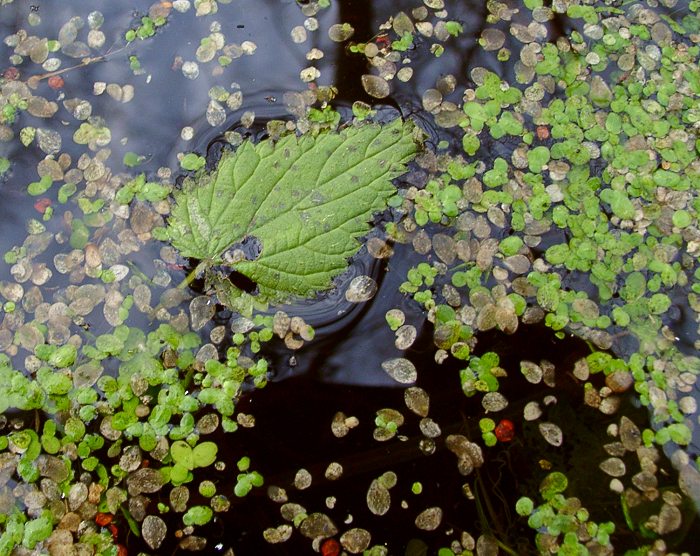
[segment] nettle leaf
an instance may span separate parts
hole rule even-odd
[[[186,180],[181,191],[175,194],[176,203],[168,225],[169,237],[182,256],[201,260],[208,266],[227,264],[256,283],[262,300],[280,300],[294,295],[306,296],[329,287],[333,277],[346,269],[349,259],[360,247],[357,238],[368,231],[371,217],[386,207],[386,201],[396,190],[390,181],[405,172],[405,164],[415,156],[414,125],[397,120],[386,126],[371,124],[347,128],[340,132],[327,132],[314,137],[287,136],[276,142],[265,140],[256,145],[246,140],[235,152],[224,154],[214,171],[208,174],[202,173]]]

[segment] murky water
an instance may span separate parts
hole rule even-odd
[[[499,391],[508,401],[507,409],[488,415],[476,398],[466,398],[460,387],[460,362],[435,363],[434,328],[418,304],[398,290],[410,268],[423,260],[409,244],[396,243],[391,259],[374,259],[363,246],[332,291],[314,299],[274,308],[302,318],[315,329],[315,338],[293,353],[275,339],[260,352],[270,363],[270,381],[264,389],[247,389],[235,411],[255,417],[255,426],[227,435],[219,430],[206,438],[216,441],[225,469],[208,468],[196,477],[213,481],[232,505],[195,533],[207,539],[204,554],[312,554],[311,540],[295,532],[289,541],[273,545],[264,540],[262,531],[281,525],[280,503],[271,501],[265,488],[257,488],[241,499],[230,495],[238,473],[234,462],[247,455],[268,486],[287,488],[288,502],[302,505],[306,514],[324,512],[342,532],[358,526],[372,533],[372,545],[387,545],[390,554],[436,554],[467,533],[498,539],[502,553],[535,555],[534,532],[514,511],[520,496],[536,497],[540,483],[554,469],[567,470],[570,492],[582,499],[596,522],[626,523],[619,494],[609,489],[609,477],[590,478],[608,452],[602,448],[621,418],[592,410],[582,402],[582,382],[572,372],[576,361],[590,353],[590,345],[568,333],[559,339],[543,324],[521,326],[515,335],[480,332],[474,355],[496,352],[508,377]],[[64,21],[98,10],[104,15],[105,59],[61,74],[66,84],[54,91],[41,81],[36,93],[58,103],[76,97],[89,99],[93,114],[106,118],[112,135],[110,161],[112,174],[135,172],[120,162],[127,151],[144,155],[138,170],[152,176],[162,167],[180,173],[178,153],[194,151],[206,156],[208,169],[214,168],[222,150],[230,148],[223,134],[232,131],[259,142],[267,137],[266,124],[273,119],[292,120],[284,102],[285,92],[305,90],[298,73],[309,64],[304,55],[311,46],[322,51],[320,84],[336,85],[339,93],[332,105],[349,121],[353,101],[367,101],[378,111],[377,122],[410,117],[426,132],[428,148],[437,149],[442,141],[460,151],[462,128],[439,128],[424,110],[420,98],[441,77],[454,74],[457,86],[443,100],[460,104],[465,87],[474,86],[467,68],[479,66],[500,72],[503,66],[476,42],[489,23],[485,2],[459,2],[449,6],[449,17],[462,23],[464,31],[439,58],[420,47],[412,58],[413,79],[395,85],[391,96],[378,102],[360,84],[368,62],[317,31],[303,46],[289,41],[290,29],[305,22],[301,2],[272,0],[218,4],[218,14],[196,18],[174,13],[154,39],[124,45],[123,34],[148,12],[150,1],[128,9],[116,2],[15,1],[0,8],[0,34],[4,37],[26,27],[30,12],[41,19],[29,29],[34,35],[55,37]],[[0,179],[0,251],[5,252],[25,241],[27,220],[41,217],[25,187],[37,178],[36,164],[45,156],[35,145],[25,148],[16,139],[0,144],[0,155],[12,161],[11,171]],[[405,408],[404,389],[382,369],[382,363],[396,356],[395,337],[384,319],[387,310],[400,308],[417,332],[417,341],[402,354],[420,370],[417,385],[429,394],[431,424]],[[339,1],[317,15],[321,30],[340,20],[355,27],[355,41],[369,41],[392,15],[415,8],[415,2]],[[197,79],[187,79],[180,73],[183,61],[192,60],[201,39],[219,26],[229,42],[253,41],[256,53],[233,60],[231,72],[202,71]],[[514,423],[514,438],[483,450],[487,464],[466,477],[456,471],[456,457],[442,439],[452,434],[481,441],[480,418]],[[152,278],[160,272],[171,282],[154,288],[155,294],[180,282],[197,261],[163,262],[162,242],[146,241],[127,257],[131,270]],[[72,142],[75,121],[62,107],[57,117],[42,121],[23,114],[16,129],[29,125],[55,130],[62,136],[62,151],[77,160],[86,149]],[[695,322],[680,290],[669,322],[683,353],[694,354]],[[204,114],[212,86],[242,93],[242,105],[226,112],[223,122],[212,127]],[[682,527],[665,538],[668,550],[693,552],[698,526],[694,509],[684,500]],[[384,516],[368,510],[367,486],[389,471],[399,478],[390,490],[391,508]],[[564,448],[552,449],[535,421],[523,421],[524,407],[533,402],[543,409],[543,422],[566,423]],[[396,437],[381,443],[373,439],[378,410],[399,409],[405,418]],[[380,288],[370,303],[349,304],[343,295],[350,281],[358,275],[370,275]],[[518,370],[522,360],[552,363],[556,385],[530,384]],[[95,82],[134,84],[134,99],[126,104],[92,90]],[[649,426],[648,412],[630,392],[623,397],[620,411],[642,429]],[[152,550],[118,517],[116,540],[134,554]],[[519,139],[487,139],[481,152],[510,159]],[[358,418],[359,426],[342,439],[332,435],[331,424],[338,411]],[[656,463],[662,492],[678,484],[672,463],[663,455]],[[560,14],[547,24],[550,42],[571,34],[575,23]],[[198,332],[205,340],[217,325],[229,327],[237,315],[219,305],[214,319]],[[439,506],[443,519],[433,530],[413,525],[420,511]],[[637,548],[644,534],[628,531],[616,537],[615,551]],[[111,329],[97,311],[86,315],[86,327],[96,336]],[[595,286],[572,274],[562,287],[595,294]],[[55,218],[44,223],[51,233],[70,235],[70,220]],[[160,324],[138,313],[128,323],[148,333]],[[535,258],[563,239],[552,232],[532,251]],[[631,336],[616,343],[618,355],[628,355],[639,347]],[[171,532],[183,527],[178,512],[160,514]],[[312,474],[311,486],[303,489],[292,486],[300,468]],[[175,554],[181,539],[170,535],[156,553]],[[63,248],[55,244],[35,261],[49,265]],[[414,168],[396,184],[403,189],[413,184],[422,170]],[[49,287],[59,291],[70,283],[70,276],[55,275]],[[326,475],[330,463],[342,465],[342,477],[331,481]],[[685,451],[692,460],[700,453],[698,433]],[[168,503],[166,490],[152,496],[151,507]],[[229,330],[217,349],[223,355],[233,340]],[[143,72],[135,76],[128,57],[136,55]],[[9,65],[10,47],[3,46],[0,69]],[[375,224],[399,220],[396,213],[387,211]],[[241,122],[246,112],[255,112],[255,123],[246,127]],[[0,265],[0,279],[11,280],[10,265]],[[508,63],[503,77],[515,80],[514,63]],[[192,504],[208,504],[192,487]],[[192,127],[193,141],[180,137],[184,127]],[[638,463],[630,452],[622,458],[631,468]],[[101,239],[120,236],[107,225]],[[202,293],[203,282],[195,281],[191,292]],[[505,46],[516,49],[516,39],[508,35]],[[103,454],[108,465],[117,464],[116,456]],[[600,389],[605,379],[599,375],[591,380]],[[118,361],[104,364],[116,375]],[[437,423],[440,434],[424,434]],[[368,237],[384,237],[376,228]],[[46,194],[56,204],[55,190]]]

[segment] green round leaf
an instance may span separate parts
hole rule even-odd
[[[189,444],[181,440],[176,440],[171,446],[170,450],[173,461],[178,464],[191,471],[195,467],[193,451]]]
[[[204,525],[212,519],[213,515],[213,511],[211,508],[204,506],[193,506],[187,510],[182,519],[184,524],[188,526],[193,525]]]
[[[218,448],[214,442],[206,441],[208,442],[203,442],[195,446],[192,454],[193,458],[194,467],[206,467],[212,464],[216,459]]]

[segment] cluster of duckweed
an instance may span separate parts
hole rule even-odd
[[[386,373],[405,387],[405,408],[377,407],[371,436],[380,443],[406,442],[408,417],[419,417],[418,451],[427,456],[446,446],[460,475],[471,479],[489,462],[490,448],[512,441],[511,422],[497,419],[512,403],[501,390],[518,372],[526,383],[543,385],[544,395],[522,407],[523,423],[532,423],[552,452],[568,448],[570,424],[557,419],[557,381],[564,373],[578,381],[582,402],[605,415],[615,415],[631,392],[652,412],[652,425],[642,429],[624,414],[608,427],[597,474],[619,498],[625,522],[614,525],[589,514],[586,500],[567,493],[566,469],[556,469],[513,508],[535,530],[538,550],[570,554],[611,553],[621,526],[651,540],[640,551],[667,552],[665,539],[685,527],[691,501],[700,499],[697,464],[688,448],[697,422],[695,388],[698,360],[678,349],[679,302],[698,320],[697,252],[700,247],[697,219],[699,58],[697,1],[681,9],[673,0],[625,3],[525,0],[519,9],[493,0],[478,45],[510,66],[466,69],[471,85],[460,91],[456,76],[442,76],[420,99],[438,127],[459,133],[464,152],[424,152],[411,184],[390,201],[403,218],[386,226],[388,239],[408,244],[425,259],[409,271],[399,291],[423,307],[434,326],[435,362],[462,361],[455,385],[484,410],[476,435],[447,434],[430,414],[430,393],[415,384],[423,372],[401,353],[381,365]],[[299,317],[280,312],[238,316],[229,325],[213,324],[216,306],[210,295],[192,295],[171,281],[182,260],[165,244],[148,274],[129,259],[159,237],[169,212],[174,169],[162,168],[150,177],[112,171],[110,118],[96,113],[89,99],[56,94],[71,71],[108,59],[99,11],[67,21],[54,38],[40,38],[23,29],[3,40],[13,51],[0,84],[0,139],[37,147],[45,155],[27,192],[36,197],[37,217],[27,223],[27,238],[4,255],[13,279],[0,282],[4,302],[0,341],[0,554],[124,554],[125,530],[142,537],[155,554],[169,536],[184,550],[204,550],[208,541],[197,529],[228,510],[232,500],[264,485],[253,460],[222,461],[212,435],[255,425],[255,417],[235,411],[242,389],[266,385],[269,364],[258,353],[277,336],[292,351],[313,340],[313,329]],[[326,29],[332,41],[347,42],[350,55],[365,56],[373,70],[361,78],[368,95],[382,99],[419,71],[411,57],[422,48],[437,56],[455,45],[464,29],[441,0],[427,0],[409,12],[398,13],[371,39],[355,36],[348,23],[335,22]],[[347,522],[340,528],[328,515],[338,501],[328,495],[325,508],[310,509],[291,501],[285,487],[270,485],[266,494],[280,508],[281,524],[271,524],[258,534],[274,545],[300,533],[322,554],[388,554],[381,532]],[[409,503],[396,493],[407,478],[416,499],[431,486],[386,470],[364,485],[367,507],[374,517],[410,507],[415,533],[446,532],[440,556],[513,550],[492,531],[446,526],[442,506]],[[496,352],[476,354],[478,333],[496,330],[512,335],[523,325],[542,322],[560,337],[571,333],[590,342],[591,353],[564,370],[545,360],[521,361],[517,370],[504,369]],[[272,138],[291,131],[310,133],[339,125],[340,115],[328,106],[336,92],[335,86],[316,86],[322,50],[310,48],[299,80],[315,87],[285,93],[282,100],[294,121],[267,123]],[[135,77],[145,75],[137,51],[174,17],[214,17],[224,0],[158,2],[122,36],[131,49],[128,63]],[[228,43],[220,24],[214,20],[189,59],[174,59],[173,66],[188,80],[207,72],[218,79],[237,58],[256,53],[254,42]],[[214,85],[203,113],[214,128],[244,104],[241,88]],[[399,353],[412,348],[418,326],[398,307],[385,314]],[[328,1],[302,4],[305,23],[290,30],[295,45],[323,29],[317,17]],[[136,94],[132,84],[96,82],[92,92],[126,104]],[[377,284],[364,275],[353,281],[345,299],[362,304],[373,297]],[[359,419],[338,412],[328,425],[338,439],[354,433]],[[24,125],[25,113],[41,122],[57,116],[68,122],[74,146],[48,125]],[[210,469],[235,475],[235,485],[226,491],[202,476]],[[390,258],[392,242],[373,237],[366,246],[372,257]],[[311,472],[300,468],[289,487],[301,492],[314,486]],[[206,163],[197,153],[180,153],[181,169],[195,171]],[[552,37],[552,21],[565,17],[576,27],[568,36]],[[664,450],[678,470],[677,485],[662,477]],[[343,478],[343,465],[331,459],[323,475],[330,482]],[[372,106],[358,100],[351,109],[358,120],[372,115]],[[465,480],[462,495],[480,506],[478,490]],[[128,152],[121,163],[129,169],[143,163],[144,156]],[[12,161],[0,157],[0,176],[11,170]],[[28,26],[38,25],[41,11],[28,13]],[[246,110],[241,124],[251,127],[256,114]],[[181,139],[192,140],[195,129],[184,127]],[[235,146],[243,137],[231,131],[226,138]],[[144,318],[156,323],[147,333],[141,329]]]
[[[479,332],[495,329],[512,335],[520,324],[543,322],[559,337],[572,333],[590,342],[591,353],[569,370],[580,384],[585,404],[609,416],[617,412],[627,392],[633,389],[641,403],[652,411],[651,426],[641,431],[626,418],[626,428],[634,427],[634,442],[606,444],[608,458],[599,463],[627,513],[661,496],[657,486],[659,447],[664,447],[679,472],[679,480],[655,511],[634,525],[661,536],[681,528],[681,499],[699,499],[696,455],[687,449],[697,424],[695,384],[700,361],[680,348],[678,321],[685,306],[697,323],[698,173],[698,31],[697,2],[681,9],[672,2],[616,6],[590,2],[554,2],[551,7],[534,0],[517,9],[489,1],[489,27],[483,30],[478,43],[486,50],[498,51],[499,60],[512,62],[501,69],[467,68],[471,82],[458,103],[444,98],[453,92],[455,79],[444,76],[423,95],[423,108],[434,115],[436,126],[460,130],[464,153],[427,153],[417,162],[425,170],[422,180],[400,192],[392,204],[405,215],[400,223],[387,225],[387,232],[398,242],[409,243],[426,259],[409,271],[401,290],[423,305],[435,327],[436,362],[441,363],[451,357],[465,362],[459,378],[466,396],[479,396],[486,411],[496,413],[509,405],[498,390],[508,374],[498,366],[498,354],[473,355]],[[583,553],[572,545],[608,544],[610,528],[597,540],[593,531],[578,537],[569,535],[583,524],[572,520],[570,532],[561,529],[537,536],[541,550]],[[528,382],[554,386],[555,370],[545,362],[522,362],[520,371]],[[565,445],[564,423],[539,423],[541,435],[554,447]],[[628,450],[637,452],[643,469],[630,480],[621,458]],[[565,15],[575,28],[569,36],[552,37],[550,22]],[[481,419],[486,445],[495,443],[493,419]],[[524,419],[536,420],[542,411],[531,404]],[[394,314],[386,314],[392,330],[401,325]],[[548,524],[535,517],[530,526],[540,531]],[[661,539],[654,550],[665,550]]]
[[[128,62],[135,76],[144,75],[137,57],[139,42],[152,38],[167,21],[172,9],[187,13],[191,2],[157,2],[124,36],[127,46],[106,51],[102,14],[94,11],[85,19],[77,15],[62,25],[55,38],[40,38],[23,29],[3,39],[12,52],[1,82],[0,134],[5,142],[17,137],[25,149],[36,145],[46,157],[37,166],[38,179],[26,187],[39,216],[27,222],[27,239],[4,254],[12,279],[0,283],[4,303],[0,348],[2,434],[0,438],[2,478],[0,553],[125,554],[123,543],[130,529],[156,551],[167,536],[167,524],[158,516],[173,511],[181,516],[179,531],[173,531],[183,549],[201,549],[206,540],[191,533],[230,506],[229,496],[241,497],[262,484],[262,478],[244,458],[237,463],[239,475],[231,492],[218,492],[213,482],[198,477],[198,470],[213,467],[221,471],[227,466],[217,458],[218,446],[205,438],[219,429],[230,431],[255,424],[252,416],[234,413],[234,404],[245,382],[257,387],[266,383],[267,362],[253,355],[282,328],[279,317],[240,318],[230,327],[210,326],[208,339],[197,334],[213,317],[214,305],[209,297],[195,297],[173,284],[171,274],[179,262],[173,249],[163,246],[148,275],[129,259],[155,237],[170,209],[171,170],[163,167],[150,179],[112,171],[110,125],[85,98],[69,98],[60,90],[79,68],[113,57],[134,42]],[[215,77],[235,58],[255,52],[254,43],[226,44],[216,21],[193,56],[203,65],[219,54]],[[240,90],[226,96],[216,89],[206,113],[210,125],[221,125],[222,101],[233,111],[242,105]],[[35,118],[61,117],[71,130],[74,146],[64,146],[65,136],[51,127],[19,126],[22,111]],[[115,102],[128,103],[136,93],[133,84],[94,82],[92,95],[108,94]],[[311,337],[307,324],[294,321],[286,341],[298,342],[294,334]],[[140,165],[146,157],[127,151],[122,162],[128,168]],[[216,2],[195,2],[198,16],[216,12]],[[39,9],[28,15],[30,29],[42,22]],[[156,323],[151,332],[144,332],[139,325],[144,317]],[[11,170],[11,160],[2,158],[2,174]],[[162,492],[169,504],[152,502]],[[225,340],[231,346],[219,353]],[[188,503],[191,493],[197,504]]]

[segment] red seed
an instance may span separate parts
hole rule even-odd
[[[36,210],[41,214],[45,213],[47,208],[52,204],[50,199],[45,197],[37,200],[33,205],[35,209]]]
[[[513,422],[507,419],[504,419],[499,422],[494,431],[494,433],[498,441],[503,442],[509,442],[513,440],[515,436],[515,428]]]
[[[61,89],[64,85],[64,81],[62,77],[61,77],[57,75],[49,77],[48,82],[49,87],[55,90]]]
[[[334,539],[326,539],[321,546],[321,552],[322,556],[338,556],[340,552],[340,546],[338,542]]]
[[[386,47],[390,46],[391,42],[391,40],[385,35],[381,35],[376,38],[376,43],[382,47]]]
[[[126,547],[120,544],[118,545],[117,546],[117,556],[128,556],[128,553]]]
[[[536,130],[537,136],[539,140],[545,140],[549,138],[550,134],[548,127],[544,126],[537,126]]]
[[[95,523],[101,527],[104,527],[108,525],[112,522],[114,517],[113,514],[98,512],[95,517]]]
[[[108,528],[111,534],[112,534],[113,540],[117,540],[119,532],[117,526],[113,523],[108,524]]]

